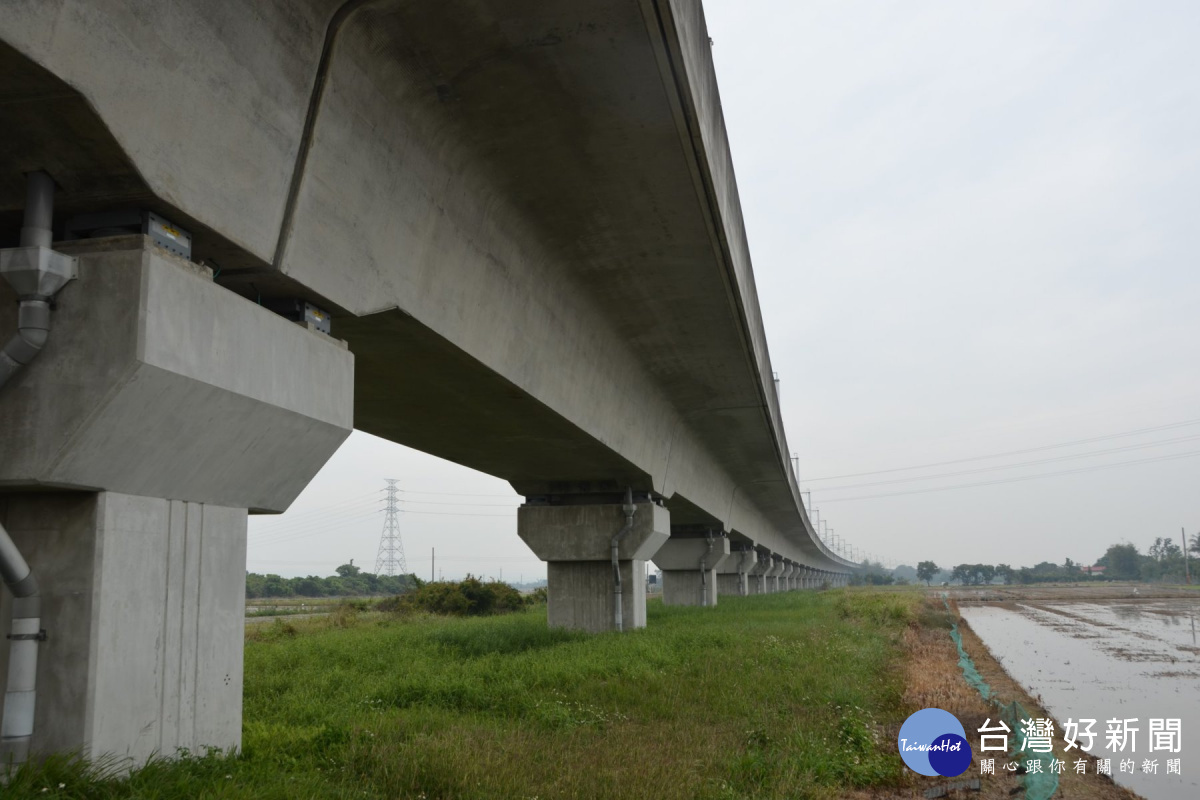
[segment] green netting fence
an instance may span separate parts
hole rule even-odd
[[[1016,744],[1024,739],[1015,733],[1021,729],[1021,721],[1032,719],[1028,711],[1018,702],[1002,703],[994,694],[992,689],[979,672],[970,656],[965,651],[956,621],[951,627],[951,637],[955,643],[959,658],[958,662],[966,682],[978,691],[981,697],[996,708],[997,714],[1013,732],[1009,756],[1022,764],[1029,761],[1040,761],[1040,772],[1027,771],[1021,776],[1026,800],[1049,800],[1057,790],[1059,783],[1057,774],[1051,771],[1051,764],[1054,760],[1053,753],[1038,753]],[[944,592],[942,597],[946,610],[950,611],[947,596]]]

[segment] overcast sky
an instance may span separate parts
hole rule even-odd
[[[1126,538],[1144,548],[1156,537],[1200,530],[1200,52],[1200,5],[1193,2],[784,2],[709,0],[705,6],[773,363],[778,372],[789,442],[799,457],[801,481],[836,534],[883,558],[909,563],[1089,561]],[[505,482],[356,432],[284,516],[251,519],[249,570],[324,575],[349,558],[372,570],[382,523],[383,477],[402,479],[402,532],[410,569],[427,578],[432,546],[447,579],[470,572],[513,580],[545,576],[544,567],[515,536],[515,496]],[[898,468],[957,461],[919,471]]]

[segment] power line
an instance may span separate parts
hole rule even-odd
[[[1131,436],[1200,424],[1200,418],[1163,425],[1054,444],[1035,447],[987,455],[887,469],[806,479],[806,483],[820,481],[859,477],[949,465],[1029,453]]]
[[[351,523],[363,522],[382,513],[384,509],[376,509],[370,511],[338,519],[300,523],[293,529],[272,531],[266,536],[254,536],[248,541],[251,546],[272,545],[347,530]],[[428,511],[417,511],[398,508],[398,514],[439,515],[461,517],[487,517],[513,519],[514,514],[466,513]]]
[[[513,504],[491,503],[470,503],[458,502],[436,501],[425,501],[401,499],[401,503],[417,504],[426,505],[430,504],[435,505],[446,505],[460,507],[492,507],[515,508]],[[521,498],[514,498],[519,500]]]
[[[282,544],[295,542],[299,540],[316,537],[329,536],[341,533],[347,534],[360,533],[362,529],[356,526],[334,525],[274,540],[262,542],[250,542],[251,546],[258,547],[263,546],[268,547]]]
[[[520,499],[520,495],[508,494],[467,493],[443,492],[408,490],[399,490],[404,494],[417,494],[443,496],[474,497],[505,497],[509,498]]]
[[[1187,436],[1153,442],[1074,454],[1053,457],[992,467],[953,471],[913,477],[825,487],[822,491],[829,491],[885,485],[981,473],[1032,466],[1048,463],[1078,459],[1101,455],[1144,449],[1160,446],[1200,440],[1200,436]]]
[[[399,513],[406,514],[436,515],[459,516],[481,517],[514,518],[514,514],[478,513],[480,514],[470,513],[440,512],[432,511],[416,511],[405,509],[401,509]]]
[[[363,521],[378,516],[382,511],[377,509],[341,518],[302,524],[293,529],[278,531],[273,531],[268,535],[251,537],[249,541],[251,545],[264,544],[272,544],[323,533],[345,527],[347,523]]]
[[[335,524],[351,516],[367,516],[380,513],[383,507],[375,507],[371,506],[362,505],[355,507],[349,507],[335,514],[312,518],[299,518],[292,520],[290,524],[267,529],[256,526],[252,529],[257,535],[269,537],[279,534],[286,534],[299,530],[324,525]]]
[[[972,483],[888,493],[822,500],[824,503],[841,502],[919,494],[1026,481],[1049,477],[1090,472],[1130,465],[1153,463],[1200,456],[1200,451],[1191,451],[1186,453],[1098,465],[1068,470],[1023,476]]]
[[[380,493],[374,492],[369,494],[347,499],[331,505],[312,509],[292,509],[286,514],[256,522],[257,528],[267,530],[290,527],[301,522],[317,518],[341,515],[348,508],[363,506],[373,502],[369,499]],[[254,516],[261,518],[258,514]]]

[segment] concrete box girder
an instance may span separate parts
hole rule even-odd
[[[354,6],[335,0],[241,4],[194,0],[150,7],[136,0],[20,3],[0,19],[0,87],[30,100],[11,110],[0,167],[0,223],[10,224],[21,205],[20,172],[46,167],[61,185],[59,203],[73,213],[129,203],[149,208],[194,229],[197,256],[224,265],[220,281],[246,295],[292,292],[341,312],[334,326],[370,367],[360,371],[360,428],[528,486],[570,474],[627,474],[671,499],[682,498],[728,528],[755,535],[778,551],[832,565],[839,561],[816,541],[787,468],[787,452],[702,8],[682,0],[520,4],[381,0]],[[458,355],[460,379],[433,392],[441,347]],[[420,329],[424,350],[398,367],[412,378],[399,388],[393,376],[407,349],[400,329]],[[176,125],[146,125],[141,110],[149,106]],[[588,452],[563,469],[564,453]]]

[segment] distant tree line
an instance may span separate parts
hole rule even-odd
[[[404,594],[421,586],[423,582],[412,574],[394,576],[380,575],[364,572],[351,561],[336,568],[336,574],[328,577],[311,576],[292,578],[286,578],[273,574],[261,574],[248,572],[246,578],[246,599],[270,598],[306,597],[310,598],[356,596],[380,596]]]
[[[1099,558],[1096,564],[1106,566],[1106,575],[1114,579],[1153,582],[1182,583],[1185,579],[1185,562],[1182,547],[1170,537],[1158,537],[1143,555],[1134,544],[1126,543],[1110,546],[1103,557]],[[1189,562],[1200,556],[1200,535],[1194,537],[1189,550]],[[1196,564],[1190,563],[1190,572],[1195,576]]]
[[[1093,566],[1080,565],[1067,558],[1061,565],[1050,562],[1041,562],[1031,567],[1014,568],[1006,564],[959,564],[947,571],[932,561],[921,561],[916,568],[916,579],[929,584],[936,582],[956,582],[965,585],[986,585],[1001,581],[1005,584],[1027,584],[1047,582],[1076,582],[1106,580],[1127,580],[1151,582],[1183,583],[1187,574],[1183,548],[1170,537],[1157,537],[1145,554],[1130,542],[1111,545]],[[1193,561],[1200,557],[1200,533],[1190,541],[1188,560]],[[1199,579],[1194,562],[1189,571]],[[910,567],[899,567],[896,571],[913,569]]]
[[[852,585],[906,585],[911,582],[910,578],[904,574],[904,570],[911,570],[911,567],[898,567],[892,571],[879,562],[873,562],[868,559],[863,561],[860,566],[861,570],[852,575],[850,581]]]

